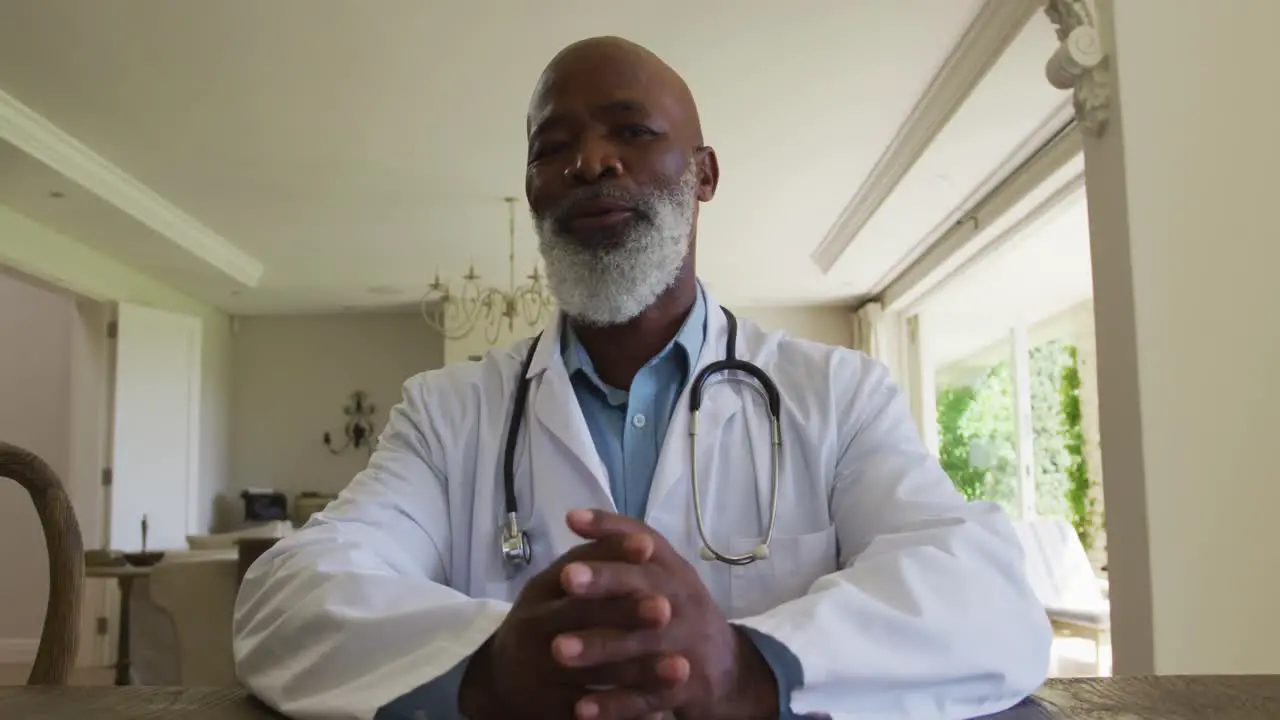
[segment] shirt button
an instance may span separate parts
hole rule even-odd
[[[643,428],[646,423],[646,417],[642,414],[635,414],[632,419],[632,424],[637,428]]]

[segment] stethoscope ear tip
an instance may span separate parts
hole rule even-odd
[[[757,560],[767,559],[770,554],[767,545],[762,544],[753,549],[752,554]]]
[[[709,548],[704,545],[700,549],[699,555],[702,560],[707,561],[713,561],[717,559],[714,554]]]

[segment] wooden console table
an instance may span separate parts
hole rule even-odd
[[[243,538],[236,541],[239,556],[237,582],[242,581],[248,569],[256,559],[278,542],[282,538]]]
[[[152,567],[118,566],[98,566],[90,565],[85,568],[85,576],[89,578],[115,578],[119,588],[119,619],[114,681],[117,686],[131,685],[130,636],[130,606],[135,578],[150,576]]]

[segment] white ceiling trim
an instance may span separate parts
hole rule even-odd
[[[966,222],[956,225],[887,286],[880,298],[884,308],[909,314],[929,296],[1025,231],[1084,187],[1083,169],[1063,181],[1049,195],[1020,217],[993,233],[1014,208],[1037,192],[1053,186],[1050,182],[1079,158],[1083,150],[1080,128],[1073,124],[1022,165],[989,195],[972,208]]]
[[[46,165],[152,229],[170,241],[247,287],[257,287],[264,270],[262,263],[175,206],[131,176],[5,92],[0,89],[0,136]]]
[[[904,314],[910,315],[915,314],[927,298],[941,291],[948,285],[1026,233],[1032,232],[1037,225],[1051,213],[1069,200],[1079,197],[1085,190],[1085,177],[1082,170],[1025,215],[1019,218],[1013,225],[985,243],[937,282],[931,285],[926,292],[915,298]]]
[[[823,273],[829,273],[866,225],[1029,21],[1043,5],[1042,0],[987,0],[907,118],[870,173],[810,257]]]
[[[989,201],[1003,185],[1015,180],[1018,171],[1047,149],[1054,140],[1069,131],[1075,120],[1074,110],[1070,100],[1066,100],[1057,108],[971,192],[943,219],[873,285],[870,295],[879,295],[893,282],[959,224],[963,222],[974,224],[977,212],[981,210],[985,217],[989,217],[992,210]]]

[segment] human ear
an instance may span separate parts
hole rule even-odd
[[[719,174],[718,160],[714,149],[708,146],[700,146],[694,150],[694,160],[698,169],[697,199],[702,202],[708,202],[713,199],[718,186]]]

